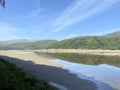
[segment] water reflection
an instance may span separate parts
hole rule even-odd
[[[89,55],[81,54],[83,55],[77,54],[61,54],[63,53],[59,54],[58,53],[54,54],[50,54],[50,53],[45,54],[37,53],[40,55],[48,58],[51,59],[52,62],[63,65],[63,69],[67,69],[68,70],[72,73],[76,74],[79,77],[85,79],[90,80],[96,83],[99,89],[97,90],[120,90],[120,85],[119,87],[120,81],[120,77],[119,79],[120,73],[120,56],[107,56],[93,55]]]
[[[87,65],[74,63],[69,62],[56,59],[57,60],[51,60],[52,62],[63,65],[63,69],[69,70],[70,72],[75,74],[79,77],[85,79],[90,80],[96,83],[98,87],[98,90],[120,90],[120,85],[119,87],[120,81],[120,77],[119,79],[120,73],[120,68],[107,65],[104,64],[96,66]]]
[[[81,54],[74,54],[68,53],[70,54],[66,53],[67,54],[59,53],[53,53],[55,54],[51,53],[36,53],[42,56],[47,57],[53,59],[59,59],[71,62],[80,63],[80,64],[95,65],[106,64],[120,67],[120,56],[105,56],[95,55]]]

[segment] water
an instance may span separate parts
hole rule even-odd
[[[106,86],[108,85],[109,85],[114,88],[120,90],[120,85],[119,87],[120,81],[120,77],[119,79],[120,73],[120,68],[111,66],[104,64],[96,66],[86,65],[74,63],[69,62],[57,59],[55,60],[51,60],[52,62],[63,65],[63,69],[69,70],[71,74],[72,73],[76,74],[78,77],[85,79],[90,80],[94,82],[98,85],[98,90],[110,90],[112,89],[108,86]],[[104,84],[102,83],[106,83]],[[104,85],[106,84],[107,84],[107,85]]]
[[[52,60],[49,61],[59,64],[60,64],[64,67],[61,67],[66,70],[69,70],[70,73],[74,73],[75,74],[80,78],[86,79],[92,81],[97,84],[98,90],[120,90],[120,85],[119,87],[120,81],[120,66],[119,68],[120,64],[120,57],[114,56],[116,57],[100,56],[83,55],[67,54],[48,54],[47,57],[48,57]],[[43,55],[44,57],[46,56],[44,55]],[[51,57],[53,58],[50,58]]]
[[[52,82],[49,83],[54,86],[55,87],[56,87],[60,90],[69,90],[67,88],[59,84]]]

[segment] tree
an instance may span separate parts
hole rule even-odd
[[[5,7],[5,0],[0,0],[0,5],[1,3],[2,7]]]

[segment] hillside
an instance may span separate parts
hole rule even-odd
[[[120,49],[120,31],[118,34],[118,32],[114,32],[116,33],[113,33],[101,36],[86,36],[80,37],[69,39],[63,40],[50,45],[51,46],[43,47],[46,48],[54,48],[59,49],[57,48],[66,49]]]
[[[108,49],[113,50],[111,49],[117,50],[115,49],[120,49],[120,31],[116,32],[100,36],[83,36],[69,39],[61,40],[63,41],[49,40],[29,40],[25,39],[17,40],[1,41],[0,42],[0,49],[3,50],[22,50],[37,49],[43,48],[46,49],[52,48],[57,49]]]
[[[16,50],[30,49],[38,49],[44,46],[50,45],[51,44],[58,41],[54,40],[28,40],[24,39],[22,40],[14,40],[4,41],[0,41],[0,49],[3,50],[13,50],[18,49]]]

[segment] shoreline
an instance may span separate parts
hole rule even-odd
[[[58,83],[59,85],[64,86],[69,90],[74,90],[72,89],[79,90],[97,90],[97,85],[93,82],[92,81],[79,78],[74,74],[72,74],[67,70],[61,69],[62,65],[56,64],[51,62],[47,59],[43,57],[41,57],[37,55],[33,52],[26,52],[14,50],[7,51],[3,50],[1,51],[0,52],[0,58],[1,58],[14,64],[19,67],[24,69],[33,75],[48,82]]]
[[[100,55],[113,56],[120,56],[120,50],[101,50],[97,49],[95,50],[91,50],[87,49],[89,50],[85,49],[40,49],[40,52],[53,53],[72,53],[83,54],[87,54]],[[36,49],[36,51],[37,51],[37,50]]]
[[[9,51],[5,50],[0,50],[0,55],[6,56],[19,59],[26,61],[31,61],[36,64],[46,65],[58,67],[63,67],[61,65],[57,64],[55,64],[51,62],[46,58],[42,57],[40,57],[36,54],[33,52],[27,52],[16,50],[7,50]]]

